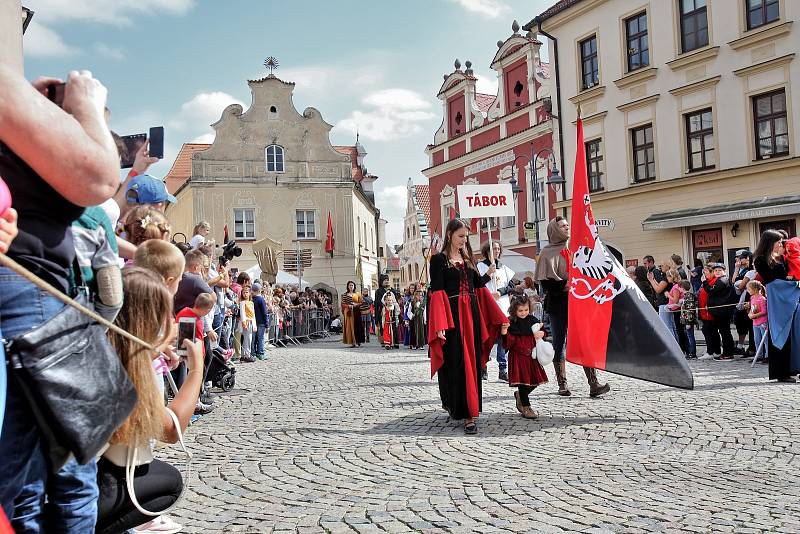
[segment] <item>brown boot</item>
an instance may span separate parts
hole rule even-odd
[[[607,384],[601,385],[598,380],[595,368],[583,367],[587,378],[587,381],[590,386],[590,397],[594,398],[609,392],[611,387]]]
[[[566,361],[554,361],[553,364],[557,380],[559,390],[558,391],[559,396],[570,396],[571,393],[567,386],[566,369]]]

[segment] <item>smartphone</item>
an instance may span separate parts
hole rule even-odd
[[[164,127],[162,126],[149,128],[149,138],[148,155],[159,159],[163,159],[164,151]]]
[[[196,325],[196,319],[189,317],[181,317],[178,322],[178,335],[176,343],[176,350],[177,354],[185,358],[188,354],[187,350],[183,346],[183,341],[186,339],[190,339],[191,341],[195,341]]]
[[[65,90],[65,83],[59,83],[57,84],[52,84],[47,86],[47,96],[49,100],[50,100],[58,106],[61,107],[63,103]]]
[[[143,144],[147,142],[147,134],[143,133],[125,136],[121,136],[121,140],[123,144],[123,152],[121,156],[121,168],[131,168],[133,165],[135,160],[136,154]]]

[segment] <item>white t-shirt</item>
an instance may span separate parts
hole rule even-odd
[[[206,240],[206,239],[203,235],[197,234],[192,237],[189,243],[192,249],[194,249],[198,248],[204,244]]]

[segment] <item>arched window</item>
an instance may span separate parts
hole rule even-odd
[[[267,172],[277,172],[281,173],[284,172],[284,151],[283,147],[276,145],[271,145],[266,148],[266,166]]]

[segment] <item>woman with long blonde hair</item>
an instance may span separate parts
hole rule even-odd
[[[116,350],[137,392],[138,401],[129,417],[112,435],[109,447],[98,462],[98,482],[100,493],[96,533],[119,533],[153,519],[138,511],[128,494],[125,471],[133,456],[133,448],[140,460],[135,468],[133,485],[137,500],[145,510],[156,512],[166,509],[176,501],[182,489],[181,473],[165,462],[152,458],[151,444],[155,439],[174,444],[186,428],[194,411],[203,377],[203,358],[202,341],[185,340],[183,346],[187,351],[188,377],[168,407],[164,407],[163,396],[152,363],[159,353],[132,341],[110,330],[109,339]],[[152,346],[159,346],[169,338],[173,323],[172,315],[173,299],[162,278],[154,272],[140,267],[129,267],[123,270],[124,304],[115,321],[116,325]],[[181,428],[175,427],[175,419]]]

